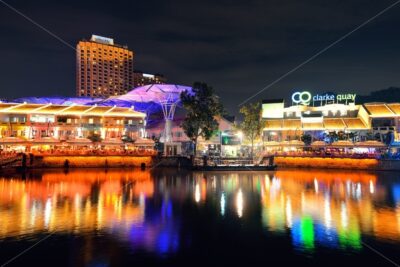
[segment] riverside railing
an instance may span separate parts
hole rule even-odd
[[[36,153],[38,152],[32,153],[36,156],[153,156],[157,155],[157,152],[153,150],[139,150],[135,151],[67,151],[59,152],[61,151],[53,152],[42,152]]]

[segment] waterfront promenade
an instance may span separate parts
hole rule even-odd
[[[157,151],[150,149],[141,149],[131,150],[87,150],[49,151],[30,153],[26,153],[4,152],[0,154],[0,164],[1,168],[91,168],[106,168],[155,166],[153,165],[176,168],[181,167],[191,169],[192,165],[188,157],[177,156],[169,157],[159,157]],[[249,158],[207,158],[207,165],[212,166],[217,165],[232,166],[268,164],[270,158],[273,157],[273,164],[276,164],[278,168],[295,168],[338,169],[379,170],[387,170],[396,171],[400,170],[400,160],[394,157],[375,153],[365,153],[361,154],[351,153],[319,153],[303,151],[305,152],[266,153],[260,155],[253,160]],[[200,166],[204,165],[204,160],[201,156],[195,159],[195,165]]]
[[[148,166],[152,166],[152,158],[157,155],[156,151],[149,149],[136,149],[138,150],[122,151],[112,151],[90,150],[62,151],[49,151],[37,153],[23,153],[5,152],[0,154],[0,166],[3,168],[13,168],[17,167],[28,168],[75,168],[79,167],[83,168],[88,167],[92,168],[95,167],[105,168],[118,167],[133,167]]]

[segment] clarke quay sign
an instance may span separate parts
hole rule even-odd
[[[355,102],[356,94],[349,93],[345,93],[335,94],[329,93],[312,95],[309,91],[304,91],[300,92],[298,91],[292,94],[292,100],[294,104],[308,105],[312,102],[321,102],[321,104],[324,100],[326,103],[330,102],[339,103],[345,101],[346,103],[349,102]]]

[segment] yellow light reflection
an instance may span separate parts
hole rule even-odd
[[[372,195],[375,191],[374,184],[370,179],[369,184],[370,192]]]
[[[225,198],[225,194],[224,191],[221,195],[220,204],[220,211],[222,216],[226,215],[225,214],[225,208],[226,202]]]
[[[290,228],[292,227],[293,221],[292,210],[292,206],[290,196],[287,197],[286,206],[286,219],[287,227]]]
[[[317,179],[314,179],[314,184],[315,192],[318,193],[318,183]]]
[[[260,193],[262,208],[262,223],[269,229],[275,231],[284,231],[285,227],[294,228],[296,222],[305,216],[311,217],[313,221],[318,223],[322,222],[323,226],[332,231],[340,232],[342,241],[356,242],[357,238],[362,232],[372,234],[378,238],[400,240],[400,205],[395,209],[388,207],[384,208],[374,205],[375,200],[383,202],[393,193],[386,187],[376,187],[377,175],[365,172],[330,172],[302,170],[282,170],[275,173],[269,188],[269,180],[263,177],[262,182],[265,192]],[[242,187],[243,193],[246,188]]]
[[[154,185],[149,172],[135,171],[125,171],[111,170],[106,173],[93,170],[72,170],[67,174],[49,171],[42,175],[41,179],[18,179],[0,178],[0,238],[22,235],[44,230],[71,231],[87,231],[98,230],[110,227],[120,221],[125,227],[144,220],[144,198],[153,195]],[[139,200],[122,203],[125,184],[129,184],[134,199]],[[4,207],[13,207],[12,212]],[[94,186],[98,194],[93,195]],[[94,195],[96,200],[92,201]]]
[[[242,189],[240,188],[237,194],[236,201],[236,205],[238,217],[241,218],[243,214],[243,196]]]
[[[201,197],[200,186],[198,183],[196,183],[195,188],[195,200],[197,203],[200,202]]]

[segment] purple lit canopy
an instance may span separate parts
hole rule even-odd
[[[133,90],[126,94],[121,96],[112,97],[112,99],[116,99],[126,101],[132,101],[142,103],[150,103],[148,102],[157,103],[161,107],[164,117],[165,123],[165,127],[163,135],[160,141],[168,143],[172,141],[171,127],[175,112],[176,107],[180,101],[180,94],[184,91],[192,92],[192,88],[187,86],[176,85],[170,84],[152,84],[133,89]]]
[[[161,100],[162,102],[167,100],[173,102],[178,102],[180,97],[181,92],[185,91],[192,92],[192,88],[187,86],[178,85],[170,84],[152,84],[139,87],[136,88],[124,95],[111,97],[106,100],[119,100],[137,102],[154,102],[159,103]]]
[[[164,133],[161,139],[165,142],[169,142],[172,140],[171,129],[171,122],[174,117],[176,106],[179,105],[180,99],[180,94],[184,91],[192,92],[192,88],[187,86],[168,84],[151,84],[136,88],[124,95],[116,96],[112,96],[96,103],[96,104],[106,106],[116,106],[129,107],[133,106],[136,110],[147,114],[147,122],[152,123],[151,115],[159,113],[161,110],[164,117],[165,123],[165,128]]]
[[[187,90],[187,91],[192,92],[192,88],[188,86],[169,84],[153,84],[135,88],[125,95],[113,96],[106,98],[76,97],[24,97],[12,100],[12,102],[22,103],[22,102],[42,104],[47,104],[49,103],[61,105],[70,105],[74,104],[83,105],[93,105],[95,104],[103,106],[133,107],[134,106],[135,110],[147,113],[152,113],[160,110],[160,102],[179,102],[180,93]]]
[[[126,94],[118,96],[113,96],[106,98],[76,97],[27,97],[15,99],[12,101],[19,103],[25,102],[29,103],[46,104],[71,105],[75,104],[82,105],[92,105],[96,104],[100,106],[134,107],[135,110],[146,113],[147,117],[147,123],[151,122],[154,114],[159,114],[161,110],[165,121],[165,130],[162,138],[165,142],[169,142],[172,140],[171,129],[171,123],[174,117],[176,107],[180,102],[180,94],[184,91],[192,92],[192,88],[188,86],[177,85],[173,84],[151,84],[135,88]]]
[[[24,97],[16,99],[15,99],[11,102],[19,103],[28,102],[26,103],[39,104],[49,104],[51,103],[57,105],[73,105],[71,104],[85,105],[98,102],[99,101],[104,100],[100,98],[82,97],[60,97],[56,96],[54,97]]]

